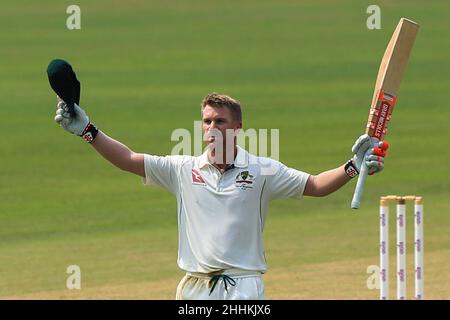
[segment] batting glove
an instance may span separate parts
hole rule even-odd
[[[390,145],[385,141],[379,141],[378,139],[372,138],[368,135],[364,134],[357,139],[354,144],[352,148],[353,158],[347,163],[346,168],[346,173],[351,177],[353,177],[360,173],[362,162],[365,161],[366,167],[367,165],[369,175],[382,171],[384,168],[384,159],[386,155],[386,151]]]
[[[67,131],[73,134],[77,135],[81,137],[90,143],[94,140],[99,130],[89,120],[89,118],[83,109],[76,104],[74,104],[74,110],[73,114],[70,113],[67,104],[63,100],[58,97],[58,100],[56,114],[54,118],[55,122],[59,124]]]

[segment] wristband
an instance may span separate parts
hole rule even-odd
[[[352,160],[350,160],[346,163],[345,168],[345,173],[346,173],[348,177],[353,178],[359,174],[358,170],[356,168],[354,165]]]
[[[92,123],[88,123],[88,124],[85,128],[80,136],[89,143],[92,143],[96,137],[98,133],[98,130],[96,126]]]

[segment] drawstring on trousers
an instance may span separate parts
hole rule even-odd
[[[225,287],[225,291],[228,292],[228,285],[234,286],[236,285],[236,281],[232,278],[227,275],[221,274],[213,276],[208,283],[213,285],[210,291],[209,295],[211,295],[217,284],[220,279],[222,279],[224,283]]]

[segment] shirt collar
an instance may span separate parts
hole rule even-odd
[[[249,156],[248,152],[244,149],[238,145],[236,146],[237,150],[237,154],[235,158],[233,163],[234,167],[243,168],[248,166],[248,160]],[[211,165],[208,158],[208,150],[206,150],[199,158],[199,168],[203,168],[207,165]]]

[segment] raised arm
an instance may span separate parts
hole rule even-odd
[[[312,175],[309,177],[303,195],[319,197],[328,195],[339,189],[354,177],[358,175],[363,161],[365,161],[367,167],[368,167],[370,176],[371,175],[384,169],[384,159],[388,145],[386,141],[376,142],[378,145],[374,145],[375,142],[367,135],[361,135],[356,141],[352,148],[354,154],[353,158],[343,165],[337,168],[323,172],[316,176]],[[365,152],[370,149],[369,155],[365,158]]]
[[[318,197],[325,196],[332,193],[340,188],[352,179],[345,172],[345,164],[340,167],[323,172],[316,176],[312,175],[309,176],[306,186],[305,185],[304,195],[309,196],[313,196]]]
[[[144,164],[144,154],[140,153],[136,153],[131,150],[125,145],[118,141],[108,136],[99,130],[96,138],[91,144],[103,157],[117,167],[123,170],[133,173],[142,177],[145,177]]]
[[[57,111],[56,112],[55,121],[63,127],[66,131],[80,136],[91,144],[95,150],[107,160],[120,169],[133,173],[140,176],[145,177],[144,164],[144,155],[140,153],[136,153],[131,150],[125,145],[116,140],[113,139],[96,128],[90,121],[84,110],[75,104],[74,115],[70,114],[64,101],[58,99]]]

